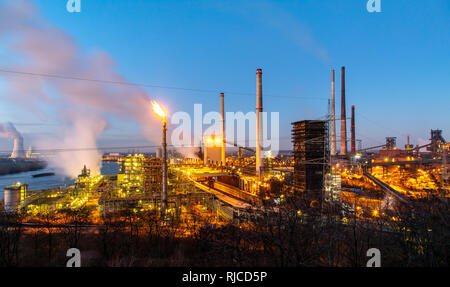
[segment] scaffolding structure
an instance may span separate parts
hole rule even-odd
[[[294,149],[294,190],[297,192],[305,193],[313,199],[322,202],[323,198],[324,184],[325,175],[329,174],[330,170],[330,153],[329,144],[328,121],[314,120],[306,120],[292,123],[293,127],[292,132],[292,138]]]
[[[145,193],[149,194],[153,197],[160,196],[162,189],[162,162],[161,158],[158,158],[145,158],[143,163],[144,175],[144,189]]]
[[[444,147],[446,142],[442,135],[442,130],[431,130],[431,137],[430,139],[431,143],[429,147],[427,147],[427,150],[431,152],[434,156],[439,155],[442,151],[443,147]]]
[[[120,167],[120,171],[118,175],[118,182],[119,192],[122,196],[134,196],[143,195],[151,197],[160,196],[162,189],[162,159],[153,157],[149,158],[141,154],[137,155],[129,155],[119,161]]]

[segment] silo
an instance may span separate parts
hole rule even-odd
[[[20,203],[20,189],[15,186],[9,186],[4,189],[4,208],[6,213],[16,213]]]
[[[16,213],[18,210],[21,204],[26,198],[27,197],[28,185],[26,184],[22,184],[18,182],[10,186],[5,187],[4,192],[4,208],[6,213]]]

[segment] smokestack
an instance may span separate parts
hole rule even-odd
[[[23,142],[23,137],[19,135],[18,135],[14,137],[14,144],[13,151],[10,157],[13,158],[20,158],[25,157],[25,154]]]
[[[261,154],[262,150],[261,148],[262,136],[262,113],[263,109],[262,98],[262,70],[257,68],[256,73],[256,128],[257,132],[256,137],[256,173],[258,177],[261,177],[262,168],[263,166]]]
[[[221,132],[222,138],[221,157],[221,162],[222,166],[225,166],[226,162],[225,151],[226,140],[225,135],[225,122],[224,103],[224,93],[220,93],[220,104],[221,124]]]
[[[336,132],[335,113],[335,71],[336,70],[332,69],[331,74],[331,91],[332,89],[331,108],[331,155],[336,155],[337,151],[336,150]]]
[[[356,142],[355,125],[355,108],[352,104],[352,109],[351,126],[351,153],[354,154],[356,153]]]
[[[346,122],[346,118],[345,97],[345,67],[342,67],[341,70],[341,130],[340,155],[346,155],[347,153],[347,139]]]

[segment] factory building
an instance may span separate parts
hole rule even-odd
[[[408,150],[404,150],[398,149],[396,141],[396,137],[386,137],[386,142],[384,147],[375,154],[375,159],[382,160],[389,159],[387,160],[406,158],[411,154]]]
[[[222,140],[220,137],[216,137],[214,134],[210,136],[205,136],[203,141],[204,147],[204,163],[205,165],[212,164],[220,164],[222,159],[222,147],[223,145]]]
[[[306,193],[315,200],[321,201],[324,184],[324,178],[328,171],[329,165],[329,154],[327,122],[323,121],[305,120],[307,121],[293,122],[292,137],[294,152],[294,188],[296,192]]]
[[[431,130],[431,139],[430,137],[431,145],[426,149],[432,153],[432,155],[437,155],[441,153],[442,152],[442,148],[443,146],[446,142],[442,135],[442,130]]]

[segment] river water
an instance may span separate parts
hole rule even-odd
[[[0,200],[3,201],[4,188],[16,182],[27,183],[29,190],[33,190],[46,189],[55,187],[60,186],[68,186],[74,184],[74,179],[68,178],[60,174],[56,173],[53,169],[49,168],[46,168],[41,170],[13,174],[0,176]],[[102,162],[101,174],[108,175],[117,174],[119,171],[119,167],[117,163],[113,162]],[[32,175],[48,172],[55,172],[55,175],[51,176],[39,177],[33,178]]]

